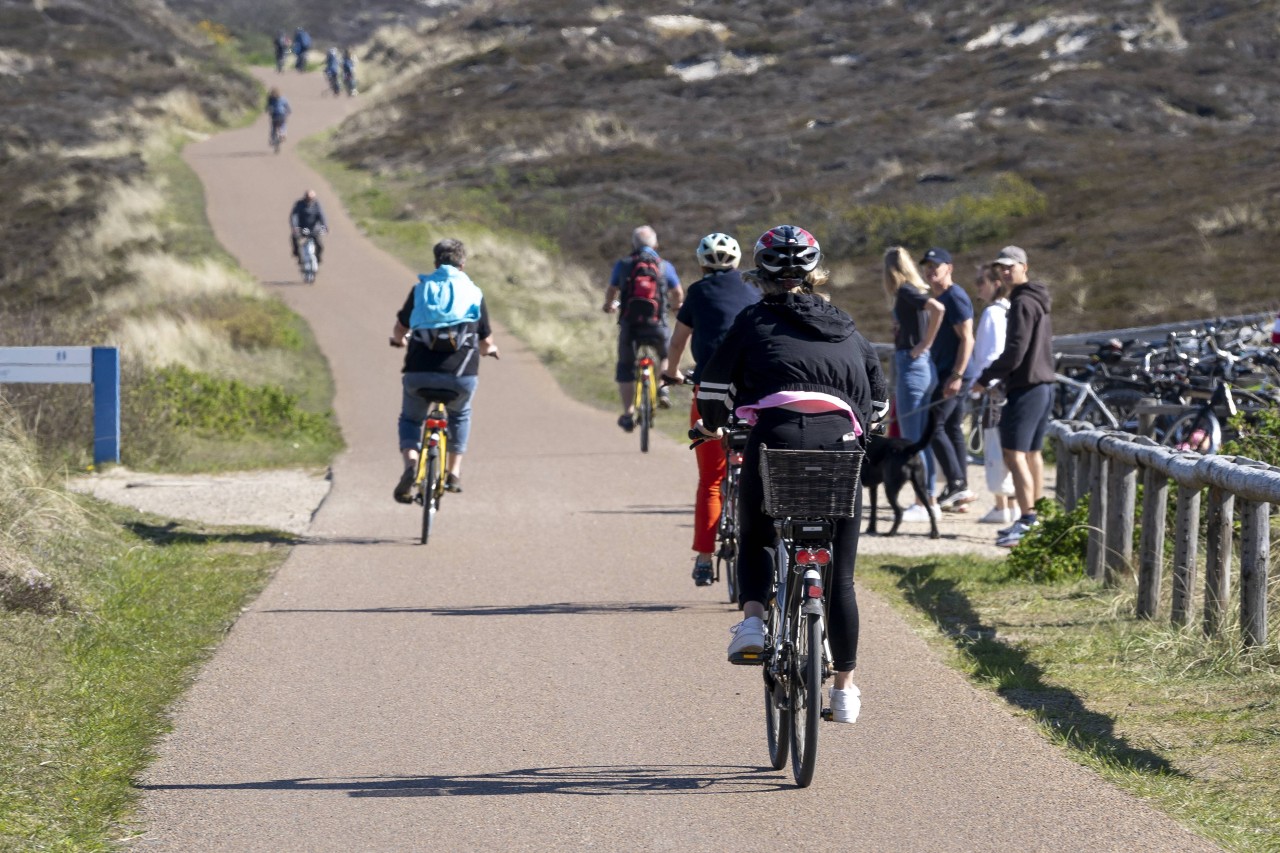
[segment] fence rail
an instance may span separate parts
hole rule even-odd
[[[1072,510],[1082,496],[1089,494],[1089,535],[1086,565],[1088,576],[1113,585],[1125,574],[1136,571],[1138,580],[1137,616],[1149,619],[1156,618],[1164,573],[1167,499],[1171,483],[1177,488],[1172,575],[1172,623],[1182,626],[1190,624],[1199,564],[1199,534],[1202,502],[1207,508],[1203,628],[1211,636],[1221,633],[1230,596],[1234,519],[1240,518],[1240,621],[1244,644],[1257,647],[1266,644],[1268,616],[1267,594],[1270,548],[1270,504],[1280,503],[1280,469],[1246,458],[1175,451],[1144,437],[1076,422],[1054,421],[1048,431],[1058,457],[1057,494],[1067,508]],[[1135,523],[1140,527],[1140,553],[1136,565],[1132,551]],[[1144,489],[1140,523],[1135,500],[1140,472]]]

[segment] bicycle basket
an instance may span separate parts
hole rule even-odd
[[[773,518],[796,517],[853,517],[860,487],[860,469],[864,455],[863,451],[777,450],[761,446],[760,471],[764,489],[764,507],[766,514]]]

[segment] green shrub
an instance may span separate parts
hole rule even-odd
[[[1037,503],[1038,524],[1029,531],[1018,545],[1012,549],[1005,564],[1010,578],[1042,583],[1052,583],[1078,579],[1084,576],[1088,535],[1088,496],[1083,496],[1072,511],[1068,512],[1054,500],[1043,499]]]
[[[1274,465],[1280,466],[1280,412],[1273,410],[1261,410],[1256,412],[1241,412],[1227,422],[1230,431],[1236,433],[1236,437],[1224,443],[1222,453],[1243,456]]]

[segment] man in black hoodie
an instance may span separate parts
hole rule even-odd
[[[1028,259],[1025,251],[1017,246],[1006,246],[992,264],[1001,280],[1011,285],[1005,345],[1001,354],[978,378],[972,390],[979,394],[996,381],[1004,381],[1007,397],[999,428],[1004,461],[1011,474],[1021,515],[1012,526],[998,532],[996,545],[1013,548],[1036,522],[1035,502],[1043,495],[1043,462],[1041,450],[1051,411],[1055,376],[1052,352],[1051,300],[1046,285],[1028,280]]]

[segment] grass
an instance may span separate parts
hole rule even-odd
[[[859,582],[891,600],[928,640],[977,685],[1002,697],[1014,712],[1028,717],[1072,758],[1231,851],[1274,851],[1280,849],[1280,722],[1280,631],[1262,651],[1244,651],[1235,635],[1211,642],[1195,631],[1132,619],[1133,589],[1108,590],[1088,581],[1044,585],[1011,580],[1004,562],[971,557],[941,557],[913,565],[899,558],[866,556],[859,562]]]

